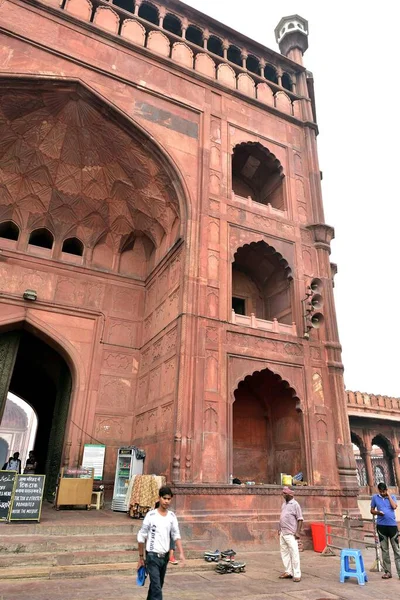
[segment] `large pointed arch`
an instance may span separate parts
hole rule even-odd
[[[110,229],[116,235],[126,235],[129,228],[141,227],[160,245],[165,236],[185,237],[186,225],[190,218],[190,206],[188,189],[178,168],[166,150],[133,119],[91,88],[74,79],[60,81],[46,78],[15,78],[1,76],[0,109],[0,128],[2,132],[0,146],[0,158],[6,165],[18,155],[19,166],[13,177],[3,177],[2,186],[7,204],[0,203],[0,218],[5,209],[10,219],[10,201],[15,214],[33,205],[25,199],[35,197],[39,188],[45,201],[40,212],[45,212],[59,230],[71,230],[71,220],[77,214],[76,228],[89,236],[88,230]],[[171,234],[176,215],[180,222],[179,230]],[[27,221],[37,221],[38,214],[35,209]],[[177,240],[168,239],[168,248]],[[11,181],[13,189],[11,196],[8,189]],[[106,200],[111,208],[106,209]]]
[[[278,374],[266,367],[244,377],[238,384],[234,392],[234,400],[231,413],[232,473],[240,479],[245,479],[268,484],[280,484],[280,473],[293,474],[306,471],[306,459],[302,415],[299,409],[299,398],[294,388]]]

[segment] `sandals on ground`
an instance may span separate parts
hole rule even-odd
[[[281,574],[279,577],[279,579],[292,579],[293,577],[293,576],[285,572],[286,573]]]

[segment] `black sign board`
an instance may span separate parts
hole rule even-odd
[[[12,496],[16,477],[18,472],[15,471],[0,471],[0,521],[7,520]]]
[[[45,475],[18,475],[14,492],[12,499],[9,517],[9,521],[22,520],[33,520],[40,521],[45,479]]]

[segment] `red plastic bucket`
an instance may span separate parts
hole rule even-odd
[[[317,552],[322,553],[326,546],[326,541],[325,524],[322,522],[315,523],[311,523],[311,531],[312,535],[313,547],[314,551]],[[331,529],[329,525],[327,528],[328,533],[330,533]]]

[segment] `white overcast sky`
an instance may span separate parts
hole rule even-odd
[[[186,3],[272,49],[279,51],[274,36],[274,29],[282,16],[298,14],[309,21],[309,47],[304,58],[304,65],[314,74],[319,135],[318,142],[326,222],[335,227],[335,239],[332,243],[331,260],[339,265],[335,282],[335,294],[340,338],[343,348],[346,387],[351,390],[400,397],[400,384],[399,237],[399,193],[400,99],[400,70],[398,66],[400,19],[400,1],[362,2],[358,0],[338,0],[334,3],[312,0],[280,0],[276,2],[265,0],[187,0]]]

